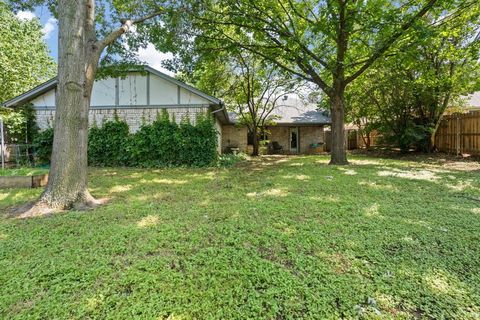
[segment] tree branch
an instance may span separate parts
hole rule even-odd
[[[437,0],[429,0],[427,4],[410,19],[401,26],[390,38],[386,40],[384,44],[378,48],[366,62],[366,63],[350,76],[346,78],[345,83],[347,84],[351,82],[360,76],[364,72],[379,58],[394,44],[396,40],[402,36],[415,22],[422,17],[436,4]]]
[[[142,23],[147,20],[151,19],[165,12],[164,10],[158,10],[160,11],[153,12],[137,19],[122,19],[119,21],[123,24],[119,28],[113,31],[106,36],[102,39],[96,42],[96,46],[101,53],[106,47],[112,43],[122,35],[129,31],[132,26],[136,24]]]

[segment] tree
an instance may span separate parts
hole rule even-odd
[[[350,118],[355,121],[366,120],[370,127],[378,127],[386,140],[405,151],[414,146],[417,150],[429,152],[433,150],[435,133],[448,106],[461,96],[474,90],[480,70],[479,56],[480,48],[480,6],[474,6],[453,16],[447,15],[434,21],[430,15],[423,19],[423,25],[415,31],[421,35],[415,43],[398,47],[399,53],[378,63],[361,78],[361,86],[357,84],[351,87],[347,99],[349,106],[348,110]],[[433,29],[427,27],[433,24],[437,26]]]
[[[424,15],[435,7],[435,14],[440,15],[446,10],[452,8],[454,0],[441,2],[441,6],[437,4],[437,0],[407,0],[399,1],[381,0],[367,1],[345,0],[327,0],[323,1],[311,0],[296,1],[288,0],[245,0],[185,1],[185,32],[190,36],[183,36],[180,40],[188,42],[193,38],[196,47],[203,52],[214,54],[217,48],[241,48],[254,53],[275,64],[297,77],[314,83],[329,97],[332,117],[332,147],[331,164],[348,164],[344,146],[344,133],[345,93],[347,86],[353,82],[388,52],[391,47],[400,39],[409,42],[416,33],[409,33],[409,38],[405,35]]]
[[[87,163],[88,117],[92,89],[100,59],[110,61],[116,47],[120,53],[127,51],[124,46],[111,46],[116,40],[131,30],[132,26],[155,18],[165,11],[160,3],[142,7],[138,7],[137,1],[123,1],[103,2],[91,0],[72,1],[66,0],[60,0],[56,2],[46,1],[58,18],[59,33],[58,64],[58,81],[56,93],[56,109],[54,125],[54,138],[49,179],[47,187],[36,204],[28,213],[34,214],[40,210],[67,209],[77,206],[92,206],[98,203],[90,194],[87,187]],[[40,4],[44,1],[31,0],[33,1],[11,1],[18,6],[32,6]],[[112,21],[120,21],[120,27],[111,27]],[[101,55],[109,45],[112,49],[105,55]],[[99,12],[96,12],[96,4],[99,4]],[[120,18],[126,16],[130,18]]]
[[[297,92],[302,83],[268,61],[245,50],[231,51],[218,51],[214,58],[206,54],[197,64],[189,80],[193,82],[200,88],[223,99],[228,109],[235,112],[238,116],[239,124],[245,125],[253,138],[253,156],[259,156],[259,141],[260,135],[267,125],[274,124],[275,119],[274,114],[275,109],[280,105],[281,99],[287,94]]]
[[[9,8],[2,2],[0,2],[0,26],[2,30],[0,34],[0,71],[0,102],[6,101],[40,84],[54,76],[55,72],[55,64],[53,60],[49,55],[47,47],[42,38],[43,36],[40,23],[37,19],[27,20],[17,18]]]

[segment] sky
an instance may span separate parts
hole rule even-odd
[[[48,9],[44,7],[39,7],[32,11],[21,11],[16,14],[19,19],[31,19],[38,18],[42,26],[42,30],[44,34],[43,38],[49,48],[50,54],[56,62],[58,58],[58,27],[57,20],[53,17]],[[144,62],[156,69],[171,75],[173,74],[162,67],[161,63],[163,60],[171,58],[171,54],[167,53],[161,53],[154,48],[153,44],[149,44],[146,49],[140,49],[138,53],[139,60]]]

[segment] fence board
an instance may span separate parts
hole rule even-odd
[[[444,116],[438,129],[435,136],[435,144],[439,151],[456,154],[465,154],[480,155],[480,111],[463,114],[456,114]]]

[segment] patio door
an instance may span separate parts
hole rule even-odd
[[[294,127],[290,128],[290,151],[296,153],[298,153],[299,144],[299,140],[298,127]]]

